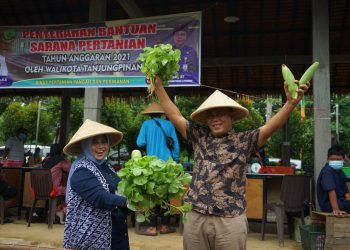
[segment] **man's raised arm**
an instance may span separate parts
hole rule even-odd
[[[164,88],[162,80],[157,76],[154,80],[155,90],[155,92],[160,102],[160,104],[164,110],[166,114],[166,115],[180,133],[184,138],[187,138],[186,133],[186,129],[187,121],[183,116],[176,105],[172,102]],[[147,83],[149,84],[150,81],[148,79]]]

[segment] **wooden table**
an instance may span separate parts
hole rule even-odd
[[[266,203],[281,203],[280,197],[281,185],[285,174],[247,174],[247,179],[248,183],[246,189],[247,211],[247,218],[255,220],[262,220],[264,208]],[[312,200],[313,195],[312,188],[312,176],[308,176],[310,177],[310,199]]]

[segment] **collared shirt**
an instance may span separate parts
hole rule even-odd
[[[328,191],[335,190],[337,198],[337,202],[340,210],[344,208],[344,203],[346,199],[345,194],[349,192],[346,182],[346,176],[342,170],[335,170],[331,168],[327,163],[322,169],[318,177],[317,184],[317,197],[320,207],[323,212],[332,212],[333,210],[329,198]]]
[[[192,181],[184,200],[192,204],[193,210],[203,214],[208,214],[226,217],[236,217],[246,212],[246,200],[245,196],[246,184],[246,166],[253,154],[258,151],[258,141],[259,129],[237,133],[232,130],[226,135],[222,137],[213,137],[209,129],[203,128],[189,121],[187,129],[187,139],[193,145],[194,153],[194,163]]]

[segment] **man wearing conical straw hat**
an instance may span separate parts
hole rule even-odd
[[[162,115],[166,115],[163,109],[157,102],[153,102],[148,105],[142,113],[143,115],[152,118],[147,120],[142,123],[137,139],[137,143],[138,147],[146,147],[146,151],[147,155],[154,155],[163,160],[166,161],[171,157],[172,157],[174,161],[179,161],[179,156],[180,150],[178,140],[175,129],[174,125],[168,120],[162,118]],[[173,139],[174,144],[172,149],[169,149],[166,144],[165,134]]]
[[[232,123],[247,116],[249,111],[218,90],[208,97],[191,115],[192,121],[187,121],[166,93],[160,78],[156,77],[154,82],[156,94],[167,116],[184,138],[193,145],[194,157],[193,178],[188,191],[183,200],[192,204],[194,210],[187,214],[187,221],[184,225],[183,244],[185,250],[236,250],[246,249],[246,245],[248,226],[246,215],[246,200],[245,196],[246,176],[246,166],[250,159],[251,155],[255,154],[278,129],[282,127],[309,87],[309,83],[298,88],[298,97],[294,100],[288,91],[287,83],[284,87],[287,100],[281,110],[264,125],[256,130],[241,132],[232,131]],[[197,123],[207,124],[208,128],[200,127]]]
[[[115,173],[114,169],[109,166],[106,162],[106,156],[110,147],[114,146],[120,142],[123,136],[121,132],[113,128],[97,122],[87,119],[73,136],[69,142],[64,148],[64,153],[72,155],[80,155],[79,159],[74,164],[74,172],[69,180],[70,184],[67,188],[68,197],[67,202],[67,214],[64,232],[64,249],[100,249],[108,250],[112,249],[125,250],[129,250],[128,230],[127,223],[126,197],[116,194],[117,185],[120,180]]]

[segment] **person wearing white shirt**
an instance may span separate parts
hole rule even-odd
[[[23,164],[25,154],[24,151],[24,142],[26,138],[27,134],[27,129],[23,128],[19,128],[17,131],[16,136],[11,137],[6,141],[5,145],[5,149],[3,157],[5,159],[13,161],[21,161]]]

